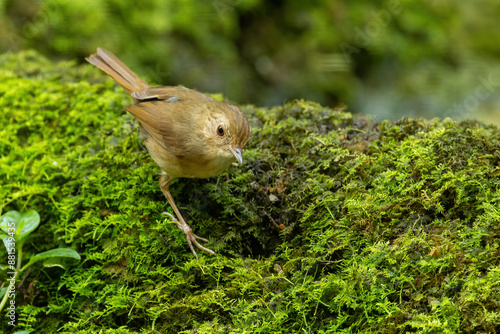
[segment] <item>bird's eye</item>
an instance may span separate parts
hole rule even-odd
[[[219,125],[217,129],[217,134],[220,136],[224,136],[225,133],[222,125]]]

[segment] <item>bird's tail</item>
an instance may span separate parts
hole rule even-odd
[[[112,53],[102,48],[98,48],[97,53],[85,58],[88,62],[94,65],[109,75],[129,93],[148,88],[150,87],[143,81],[124,64]]]

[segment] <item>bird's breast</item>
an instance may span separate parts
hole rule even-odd
[[[235,159],[233,156],[212,155],[196,154],[181,155],[175,154],[167,149],[157,141],[152,138],[145,138],[144,142],[147,148],[149,153],[153,159],[165,173],[175,178],[181,177],[190,178],[208,178],[219,174],[225,171]]]
[[[202,178],[206,178],[210,177],[215,176],[225,171],[231,164],[235,159],[222,156],[217,156],[210,159],[202,158],[201,156],[199,160],[190,158],[191,159],[184,159],[180,158],[181,161],[178,172],[183,174],[178,177]]]

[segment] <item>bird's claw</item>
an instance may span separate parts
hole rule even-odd
[[[204,238],[198,236],[193,233],[192,230],[188,224],[184,222],[180,222],[171,214],[167,212],[163,212],[162,214],[168,216],[177,226],[181,230],[186,234],[186,238],[189,246],[196,259],[198,260],[198,255],[194,249],[193,244],[198,248],[210,254],[215,256],[217,254],[211,250],[207,248],[202,246],[196,239],[200,240],[204,242],[208,242],[208,240]]]

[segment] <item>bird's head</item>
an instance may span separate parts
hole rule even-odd
[[[242,111],[236,106],[230,104],[219,102],[215,102],[208,105],[211,110],[205,131],[205,135],[213,145],[219,156],[227,158],[235,157],[240,166],[243,162],[242,151],[246,144],[250,139],[252,135],[250,124]]]

